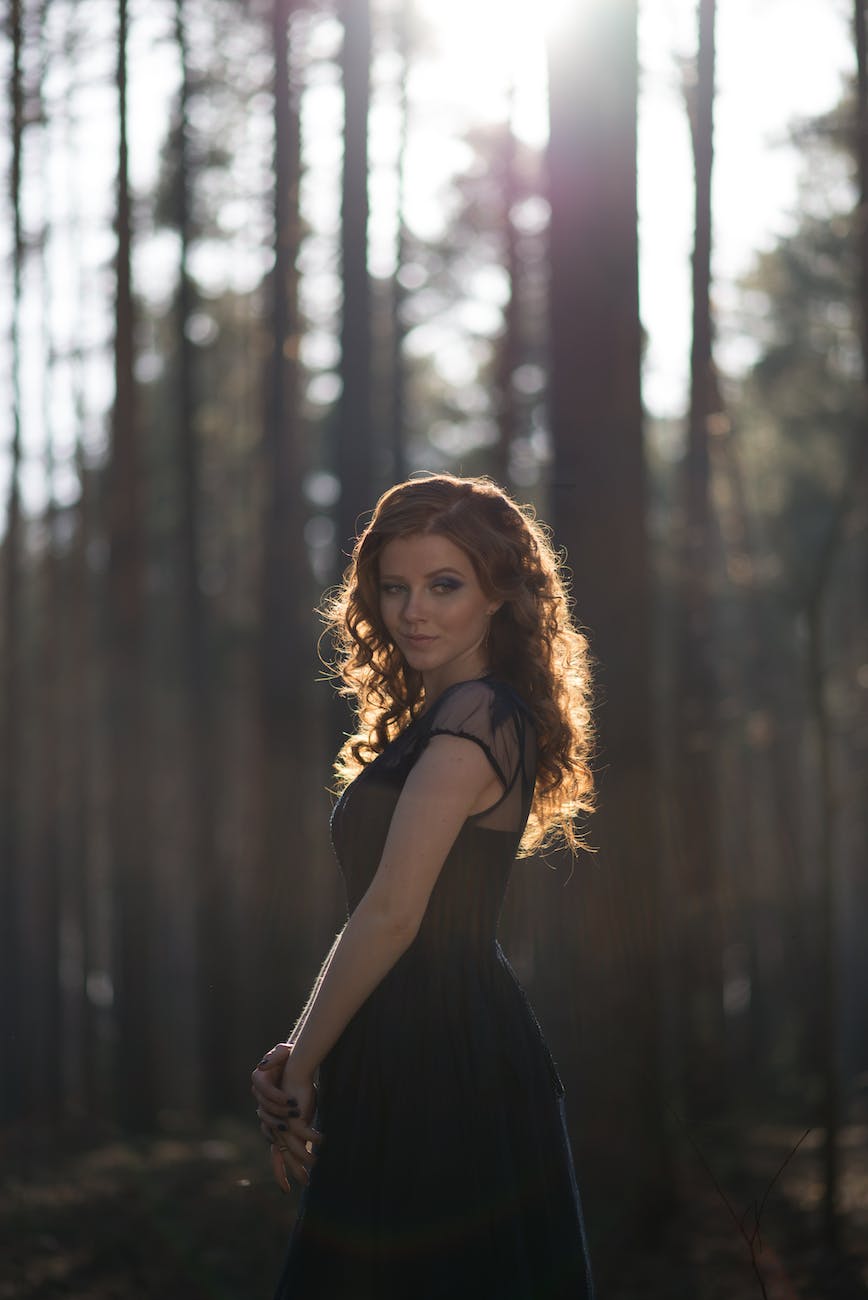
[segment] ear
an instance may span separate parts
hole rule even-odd
[[[501,608],[503,604],[502,600],[496,602],[492,605],[487,608],[485,612],[487,616],[491,616],[495,613]]]

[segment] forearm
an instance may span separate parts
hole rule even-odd
[[[287,1040],[290,1047],[294,1045],[304,1025],[335,952],[340,942],[343,929],[336,937],[329,951],[323,961],[305,1005],[297,1020],[295,1025]]]
[[[328,964],[324,965],[300,1026],[293,1033],[292,1069],[303,1075],[312,1075],[356,1012],[410,945],[415,937],[411,931],[399,930],[375,907],[362,899],[333,946]]]

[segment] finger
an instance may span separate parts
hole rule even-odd
[[[291,1190],[286,1171],[279,1149],[274,1145],[272,1145],[270,1151],[272,1167],[275,1178],[282,1191],[288,1194]]]
[[[258,1070],[254,1072],[251,1091],[260,1103],[266,1103],[283,1111],[292,1107],[293,1102],[297,1109],[297,1099],[290,1097],[268,1078],[266,1074]]]
[[[284,1135],[290,1131],[285,1118],[280,1115],[271,1115],[265,1110],[257,1110],[256,1114],[260,1122],[261,1131],[269,1135],[275,1143],[282,1143]]]
[[[278,1146],[280,1157],[290,1178],[301,1185],[308,1185],[310,1181],[310,1175],[307,1167],[303,1160],[288,1146]]]
[[[285,1065],[287,1059],[290,1054],[289,1046],[285,1043],[279,1043],[269,1050],[255,1068],[251,1075],[255,1075],[257,1070],[273,1070],[280,1066]]]
[[[309,1150],[304,1140],[291,1134],[282,1135],[279,1144],[283,1150],[297,1165],[302,1167],[309,1172],[313,1167],[317,1158],[316,1151]]]
[[[287,1115],[275,1114],[258,1106],[256,1113],[262,1124],[272,1131],[283,1132],[287,1131],[288,1127],[288,1120]]]
[[[324,1136],[322,1132],[314,1128],[302,1119],[290,1119],[288,1122],[288,1128],[291,1133],[303,1141],[309,1141],[317,1144],[322,1143]]]
[[[282,1104],[258,1094],[254,1094],[257,1105],[257,1112],[261,1112],[263,1117],[268,1116],[272,1117],[276,1123],[279,1120],[285,1122],[291,1119],[298,1119],[302,1116],[297,1106],[287,1105],[285,1098]]]

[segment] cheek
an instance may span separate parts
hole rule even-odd
[[[479,602],[471,597],[454,602],[449,610],[448,617],[451,624],[458,628],[465,629],[469,632],[475,632],[484,621],[484,609],[479,607]]]
[[[395,602],[387,599],[382,599],[379,606],[380,617],[384,625],[390,630],[395,624]]]

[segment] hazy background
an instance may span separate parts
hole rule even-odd
[[[314,605],[340,574],[357,527],[389,484],[420,469],[491,475],[550,523],[572,571],[576,614],[597,657],[600,809],[586,826],[597,855],[516,864],[500,937],[533,1002],[560,1069],[602,1298],[868,1295],[868,862],[868,727],[866,383],[868,127],[862,0],[499,0],[359,0],[334,4],[223,0],[10,0],[0,42],[3,195],[0,390],[9,416],[0,449],[0,1014],[5,1296],[249,1296],[272,1288],[295,1208],[272,1184],[247,1089],[261,1051],[288,1033],[346,909],[328,837],[330,761],[350,720],[323,675]]]

